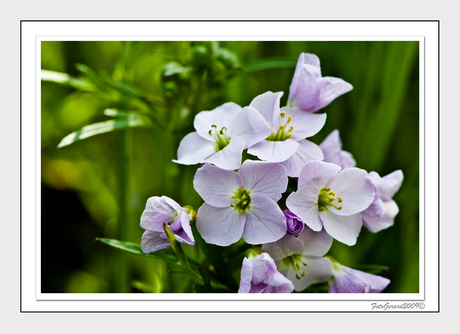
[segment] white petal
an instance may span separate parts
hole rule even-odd
[[[229,126],[228,129],[228,133],[232,138],[233,141],[235,137],[241,139],[245,142],[245,149],[261,141],[266,138],[270,135],[270,126],[260,114],[257,110],[251,107],[245,107],[240,111]]]
[[[196,131],[185,136],[180,143],[178,150],[178,160],[173,160],[174,162],[186,165],[191,165],[203,162],[204,159],[216,152],[216,143],[212,141],[207,140],[201,137]]]
[[[242,153],[245,145],[243,140],[238,138],[233,138],[227,146],[204,159],[204,162],[208,162],[213,164],[221,168],[226,169],[232,170],[240,168],[242,157]]]
[[[274,141],[264,140],[249,148],[248,151],[249,154],[254,155],[263,160],[271,162],[281,162],[286,160],[294,154],[297,150],[299,146],[298,142],[291,139],[288,139],[284,141]]]
[[[242,108],[238,105],[232,102],[228,102],[210,111],[203,111],[199,113],[195,116],[194,122],[194,126],[197,131],[199,135],[206,139],[209,138],[213,138],[209,135],[209,131],[213,129],[221,130],[224,127],[228,128],[234,118],[237,114]],[[213,125],[217,126],[214,129]]]
[[[361,215],[357,214],[348,216],[340,216],[336,215],[328,210],[326,210],[319,213],[325,229],[327,233],[337,240],[350,246],[354,245],[360,232],[361,228],[363,224]]]
[[[291,139],[298,141],[312,136],[318,133],[323,127],[326,121],[327,116],[325,113],[321,114],[316,114],[304,111],[297,108],[284,107],[280,110],[285,112],[286,114],[285,118],[282,120],[281,124],[285,124],[284,123],[288,116],[291,116],[291,121],[285,126],[289,128],[290,126],[294,127],[290,134],[292,135]]]
[[[280,100],[284,92],[280,92],[274,93],[269,91],[260,95],[253,99],[249,106],[257,110],[268,123],[271,129],[273,127],[274,121],[280,117]]]
[[[320,191],[317,187],[313,186],[307,186],[300,188],[295,192],[290,194],[286,201],[286,205],[288,209],[304,221],[306,225],[310,227],[313,231],[320,231],[323,226],[319,216],[319,211],[317,206],[318,198]]]
[[[306,185],[315,185],[319,189],[325,188],[333,178],[333,177],[337,175],[341,169],[340,166],[330,163],[319,161],[310,161],[305,164],[300,173],[298,183],[298,187],[300,188]]]
[[[322,257],[303,257],[302,259],[308,266],[301,266],[302,270],[305,272],[305,276],[300,279],[301,280],[297,279],[293,270],[290,273],[290,277],[288,277],[293,283],[296,291],[301,291],[305,289],[312,284],[326,282],[331,279],[333,273],[333,269],[332,264],[330,259]]]
[[[287,169],[288,176],[293,177],[299,177],[300,172],[305,165],[308,161],[317,160],[323,160],[323,155],[322,150],[315,144],[305,139],[298,141],[299,147],[295,153],[287,160],[280,163]]]
[[[275,242],[267,243],[262,246],[262,250],[268,253],[277,263],[288,256],[295,254],[302,254],[304,250],[304,243],[298,238],[291,234],[287,234],[282,238]]]
[[[204,203],[199,209],[197,213],[196,224],[197,229],[200,234],[207,243],[215,244],[221,246],[228,246],[238,241],[242,237],[245,220],[245,215],[239,215],[237,211],[230,207],[222,208],[217,208]]]
[[[332,244],[333,239],[324,229],[318,232],[314,232],[309,228],[305,228],[297,237],[303,242],[305,246],[303,252],[304,255],[311,256],[324,256],[329,250]]]

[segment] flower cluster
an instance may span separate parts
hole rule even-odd
[[[345,293],[381,292],[389,283],[388,279],[346,267],[327,255],[334,239],[349,246],[355,245],[363,225],[373,233],[392,226],[398,207],[392,198],[401,185],[403,176],[400,170],[383,177],[356,167],[352,154],[343,150],[338,130],[333,131],[319,146],[308,140],[322,129],[326,121],[326,113],[315,113],[354,87],[340,78],[322,76],[318,56],[302,53],[299,58],[289,91],[287,106],[281,107],[280,103],[283,92],[266,92],[257,96],[244,108],[230,101],[210,111],[203,111],[197,114],[194,121],[195,131],[184,137],[179,146],[176,163],[187,165],[200,164],[193,181],[194,188],[204,201],[194,217],[193,210],[184,208],[167,197],[153,197],[148,200],[146,209],[141,218],[141,227],[146,230],[142,238],[142,251],[153,252],[170,246],[163,230],[167,225],[179,242],[195,245],[190,224],[194,222],[199,233],[206,243],[222,246],[229,246],[243,239],[247,244],[261,247],[260,252],[243,259],[239,293],[264,293],[302,291],[314,283],[329,283],[329,292]],[[242,161],[243,150],[255,158]],[[287,188],[295,183],[295,189]]]

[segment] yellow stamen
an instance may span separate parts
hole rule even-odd
[[[288,114],[288,119],[286,123],[286,124],[290,123],[290,122],[292,119],[293,118],[289,115]]]
[[[343,199],[341,197],[337,197],[339,203],[343,202]]]
[[[218,127],[214,124],[212,124],[211,127],[216,128]]]
[[[335,192],[333,191],[329,192],[330,195],[335,196]]]
[[[301,279],[300,275],[296,273],[296,278],[300,280]]]
[[[291,125],[288,131],[289,132],[293,132],[291,131],[295,128],[292,126]]]
[[[279,128],[280,131],[284,131],[284,125],[280,125]]]
[[[285,117],[285,113],[283,110],[280,114],[281,118],[284,118]],[[288,117],[290,117],[289,115]]]
[[[239,215],[242,215],[244,212],[244,210],[239,210]]]
[[[337,210],[341,210],[342,208],[342,206],[338,206],[334,205],[334,206]]]
[[[325,211],[326,209],[326,207],[319,207],[318,210],[321,211]]]

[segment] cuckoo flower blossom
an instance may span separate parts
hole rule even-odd
[[[374,185],[375,195],[374,200],[370,206],[360,214],[362,214],[364,226],[371,232],[377,232],[393,225],[395,217],[399,211],[399,209],[392,197],[399,189],[403,180],[403,174],[401,170],[398,170],[383,177],[380,177],[378,173],[370,171],[369,176]]]
[[[379,293],[385,289],[391,281],[386,278],[346,267],[334,261],[333,262],[333,277],[329,282],[329,293]]]
[[[189,165],[208,162],[225,169],[237,169],[241,165],[242,151],[250,146],[255,144],[265,138],[271,133],[268,124],[254,108],[250,107],[242,108],[236,104],[229,102],[222,105],[211,111],[202,111],[195,117],[194,124],[196,131],[189,134],[184,137],[181,142],[178,149],[178,159],[173,161],[182,164]]]
[[[344,169],[350,167],[355,167],[356,163],[352,156],[349,152],[342,150],[342,143],[340,139],[338,130],[333,130],[328,136],[319,146],[324,154],[324,162],[334,163]]]
[[[372,202],[374,198],[374,188],[366,171],[353,167],[348,168],[343,170],[337,165],[320,161],[312,161],[306,163],[300,174],[298,182],[298,190],[290,194],[286,201],[287,208],[298,216],[314,231],[319,231],[323,228],[335,239],[348,245],[354,245],[363,223],[360,212],[366,209]]]
[[[185,243],[193,246],[195,242],[190,225],[191,215],[191,209],[183,208],[173,200],[165,196],[159,197],[155,196],[147,199],[146,207],[141,217],[141,221],[140,226],[146,230],[142,237],[141,248],[144,253],[151,253],[166,248],[171,247],[165,234],[163,224],[167,224],[169,228],[176,238],[181,243]]]
[[[276,202],[280,199],[287,186],[288,180],[285,168],[280,165],[258,161],[246,160],[237,172],[222,169],[207,163],[196,172],[194,180],[194,188],[205,202],[198,210],[196,225],[199,232],[206,242],[222,246],[227,246],[236,242],[242,237],[248,244],[259,244],[276,241],[286,233],[286,218]]]
[[[256,156],[262,160],[273,162],[281,162],[286,167],[288,175],[294,177],[298,177],[300,170],[307,161],[314,160],[323,160],[323,154],[320,148],[315,144],[305,139],[316,134],[324,126],[326,118],[326,114],[320,114],[306,113],[300,110],[287,107],[280,109],[280,99],[284,92],[267,92],[258,96],[250,103],[250,107],[255,108],[263,117],[270,127],[271,133],[261,141],[249,147],[248,153]]]
[[[319,232],[315,232],[307,227],[296,237],[288,233],[281,239],[276,242],[263,245],[262,249],[272,257],[276,264],[279,272],[292,281],[296,291],[302,291],[310,285],[315,283],[326,282],[330,280],[333,272],[332,263],[330,259],[324,256],[330,248],[332,243],[332,238],[323,230]]]
[[[276,265],[273,259],[266,253],[262,253],[254,258],[244,258],[241,273],[241,279],[238,293],[289,293],[293,291],[294,287],[291,281],[277,271]]]
[[[301,53],[298,60],[290,88],[290,92],[288,100],[288,106],[295,107],[305,111],[314,112],[326,106],[339,96],[352,90],[352,85],[339,78],[331,77],[322,77],[319,58],[315,54]]]

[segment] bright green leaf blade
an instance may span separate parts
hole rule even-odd
[[[136,280],[131,282],[132,286],[141,291],[147,293],[154,293],[158,292],[156,288],[153,286],[149,284],[139,281]]]
[[[263,61],[251,64],[246,66],[245,68],[245,72],[248,73],[258,71],[271,69],[286,68],[293,68],[296,66],[297,62],[296,60],[286,59],[277,58],[275,59],[263,60]]]
[[[65,85],[84,91],[94,91],[95,87],[92,84],[85,80],[73,77],[66,73],[57,72],[53,71],[45,70],[41,70],[41,81],[47,81]]]
[[[167,225],[168,224],[163,224],[166,235],[167,238],[178,259],[180,260],[183,265],[189,269],[191,269],[189,265],[188,260],[180,244],[177,240],[175,236],[170,230]]]
[[[145,126],[151,126],[152,124],[150,120],[146,117],[141,116],[133,114],[134,115],[129,115],[129,117],[117,120],[112,120],[96,123],[86,126],[79,130],[72,133],[67,136],[59,143],[58,148],[61,148],[83,139],[97,135],[110,132],[116,130],[132,127]]]
[[[96,241],[99,241],[112,247],[138,255],[163,261],[172,265],[183,268],[183,266],[181,262],[177,260],[176,256],[160,253],[162,252],[146,253],[142,252],[140,245],[135,243],[130,242],[126,242],[113,239],[103,238],[97,238]]]

